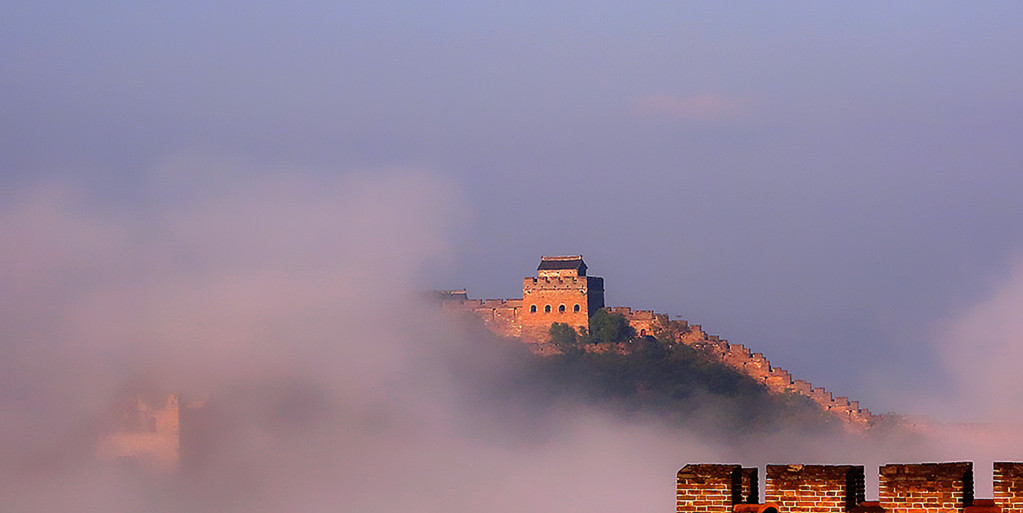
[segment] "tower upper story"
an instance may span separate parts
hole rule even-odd
[[[573,256],[542,256],[541,261],[537,269],[538,277],[566,276],[575,277],[579,277],[586,276],[586,271],[587,267],[583,260],[581,255]]]

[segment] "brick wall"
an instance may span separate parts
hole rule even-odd
[[[769,513],[773,507],[776,513],[844,512],[859,513],[1023,513],[1023,462],[995,462],[994,467],[994,499],[974,499],[973,494],[973,465],[969,461],[951,463],[891,464],[880,467],[879,502],[864,502],[864,470],[862,466],[840,465],[767,465],[765,479],[765,504],[756,504],[757,490],[757,469],[725,464],[708,464],[688,465],[678,472],[677,493],[677,513]]]
[[[677,513],[731,513],[733,506],[742,502],[742,469],[740,465],[717,464],[690,464],[681,469],[677,475]]]
[[[943,513],[960,512],[973,503],[973,475],[971,462],[957,462],[953,463],[897,464],[886,465],[880,468],[880,482],[879,505],[890,513]]]
[[[1023,513],[1023,463],[995,462],[993,467],[994,473],[994,501],[1003,513]]]
[[[603,278],[588,276],[557,276],[526,277],[523,281],[523,291],[522,306],[518,316],[518,322],[525,328],[543,328],[545,333],[552,323],[564,323],[576,329],[588,327],[590,317],[596,310],[604,307]]]
[[[864,470],[862,466],[837,465],[768,465],[766,469],[766,481],[765,502],[777,504],[782,512],[807,513],[835,513],[847,511],[864,501]]]

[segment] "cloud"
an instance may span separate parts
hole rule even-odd
[[[939,325],[935,335],[937,350],[954,385],[954,397],[943,398],[948,409],[952,409],[958,418],[975,421],[1023,421],[1023,374],[1018,363],[1023,359],[1023,288],[1023,260],[1013,265],[1005,278],[993,288],[988,297]]]
[[[806,433],[749,434],[740,438],[711,438],[639,414],[628,418],[591,401],[565,396],[539,407],[508,389],[524,362],[521,351],[506,348],[497,339],[463,328],[414,300],[426,262],[450,257],[450,233],[460,225],[459,189],[435,173],[410,170],[382,170],[326,176],[285,170],[260,170],[198,159],[170,164],[150,177],[149,201],[142,205],[108,205],[85,189],[67,184],[39,184],[7,194],[0,208],[0,223],[11,236],[0,239],[2,301],[0,322],[8,328],[0,345],[0,495],[4,511],[181,511],[196,512],[445,511],[664,511],[673,503],[675,470],[689,462],[834,462],[879,464],[892,458],[925,459],[918,443],[872,444],[866,440],[815,439]],[[202,463],[175,477],[156,479],[96,463],[91,454],[116,391],[139,377],[160,389],[210,395],[211,422],[200,432]]]
[[[450,232],[459,226],[459,190],[442,177],[423,171],[383,170],[329,176],[193,160],[171,163],[149,176],[149,201],[142,205],[112,205],[71,184],[39,184],[9,193],[0,210],[0,222],[12,236],[0,240],[0,256],[6,264],[0,282],[5,291],[0,318],[8,328],[0,349],[0,453],[0,493],[5,511],[267,511],[498,511],[661,511],[672,506],[674,471],[689,461],[753,461],[757,454],[646,418],[624,419],[611,410],[568,396],[541,408],[507,390],[525,361],[520,349],[510,350],[488,335],[463,329],[415,300],[426,261],[448,258]],[[195,437],[203,446],[202,463],[173,478],[155,479],[98,463],[91,455],[117,392],[131,382],[147,382],[157,389],[209,395],[211,421]]]
[[[708,93],[691,96],[675,96],[663,94],[644,97],[634,102],[631,112],[634,116],[651,117],[659,117],[679,120],[718,121],[736,119],[746,114],[749,101],[745,99],[728,97],[723,95]]]

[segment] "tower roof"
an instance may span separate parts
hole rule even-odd
[[[542,256],[541,261],[537,269],[538,271],[547,270],[577,270],[580,276],[584,276],[587,267],[583,260],[581,255],[575,255],[571,256]]]

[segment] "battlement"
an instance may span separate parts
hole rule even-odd
[[[684,466],[677,474],[677,513],[741,513],[753,511],[765,512],[773,508],[778,513],[845,512],[864,513],[1020,513],[1023,509],[1023,463],[999,462],[994,463],[994,499],[975,499],[973,495],[973,462],[951,462],[947,463],[891,464],[879,467],[879,501],[865,501],[864,467],[852,465],[767,465],[766,470],[765,503],[752,507],[760,493],[757,489],[757,468],[745,468],[735,464],[692,464]]]

